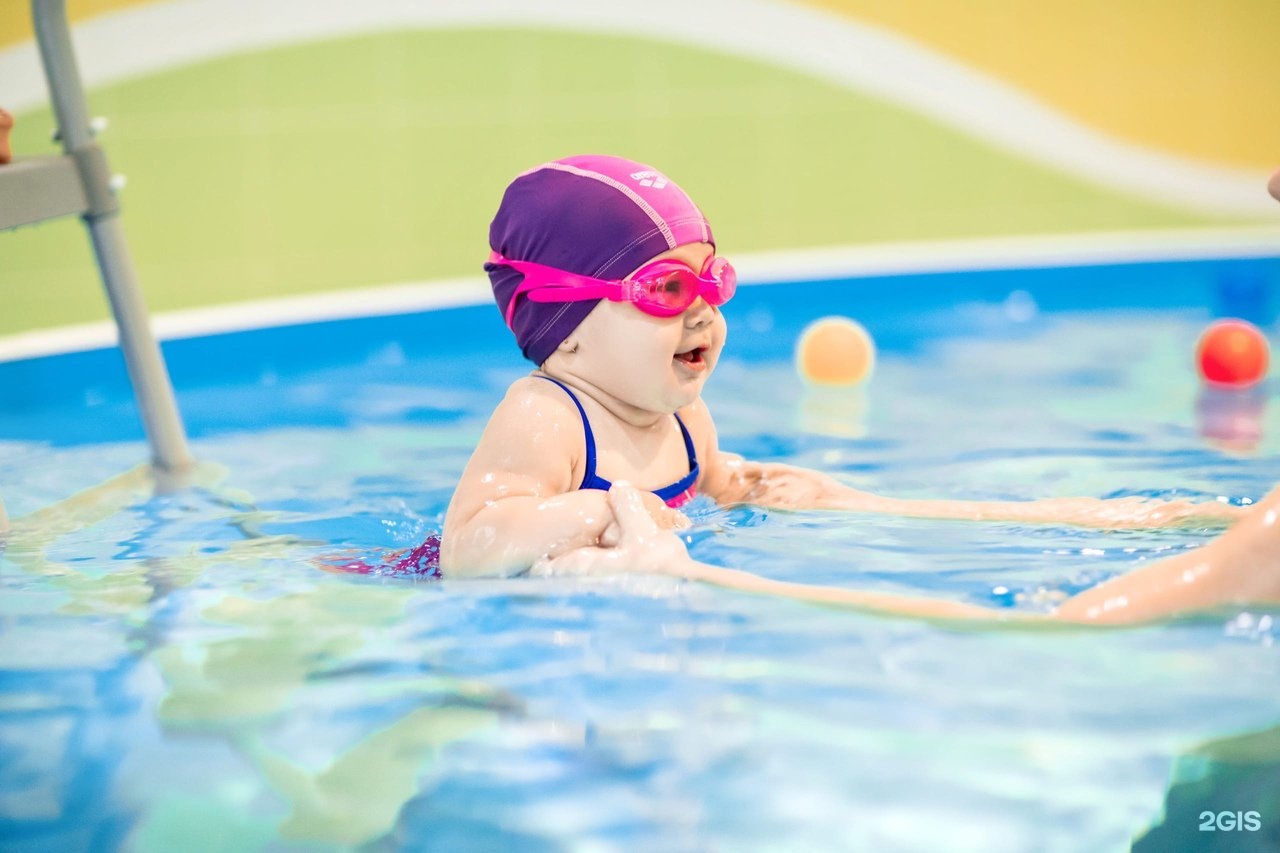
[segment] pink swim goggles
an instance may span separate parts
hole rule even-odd
[[[646,314],[664,318],[677,316],[689,308],[701,296],[710,306],[724,305],[736,291],[736,271],[726,259],[714,256],[708,259],[699,273],[680,261],[667,258],[647,264],[625,280],[603,280],[576,274],[536,263],[510,260],[492,251],[488,262],[506,265],[523,274],[524,278],[510,298],[505,317],[507,325],[512,328],[517,297],[523,294],[534,302],[568,302],[602,298],[617,302],[630,302]]]

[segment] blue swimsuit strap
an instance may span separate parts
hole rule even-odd
[[[557,385],[567,393],[578,409],[583,424],[586,449],[586,470],[579,489],[595,489],[607,491],[612,487],[612,483],[596,474],[596,445],[593,432],[586,413],[578,398],[567,385],[549,376],[537,376]],[[691,436],[679,415],[675,414],[684,442],[690,469],[688,474],[675,483],[652,492],[666,502],[691,488],[696,481],[699,473],[695,450]]]

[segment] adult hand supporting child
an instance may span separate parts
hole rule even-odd
[[[535,562],[530,571],[535,576],[563,575],[616,574],[628,571],[689,576],[695,565],[679,537],[660,524],[650,503],[652,493],[642,492],[624,481],[617,481],[608,493],[608,501],[614,515],[614,522],[602,537],[600,544],[576,549],[551,558],[542,558]],[[663,505],[662,509],[683,519],[683,515]],[[689,526],[686,518],[682,526]]]
[[[691,523],[687,516],[679,510],[669,507],[663,500],[653,493],[636,489],[624,481],[622,494],[635,492],[641,505],[659,530],[679,531],[691,528]],[[617,517],[617,510],[614,508],[614,520],[610,522],[600,537],[598,544],[606,548],[616,547],[619,542],[621,530]],[[614,490],[610,489],[609,505],[612,509],[615,505],[616,501],[612,494]]]

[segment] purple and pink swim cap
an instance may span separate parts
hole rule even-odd
[[[688,243],[714,242],[708,221],[689,196],[665,175],[644,164],[608,155],[580,155],[543,164],[518,175],[508,186],[490,229],[490,248],[508,259],[538,263],[581,275],[610,280],[622,279],[655,255]],[[513,331],[525,357],[539,366],[585,318],[600,300],[542,304],[521,297],[513,313]],[[524,276],[503,264],[485,263],[498,309],[506,316],[508,302]]]

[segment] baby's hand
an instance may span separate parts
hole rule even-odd
[[[617,482],[607,495],[615,517],[613,543],[605,544],[603,535],[600,545],[576,549],[553,558],[543,558],[533,565],[529,574],[540,576],[554,575],[613,574],[631,571],[684,575],[683,569],[691,563],[684,545],[678,537],[661,526],[655,516],[652,498],[658,502],[666,512],[684,517],[667,507],[651,493],[641,492],[624,482]]]

